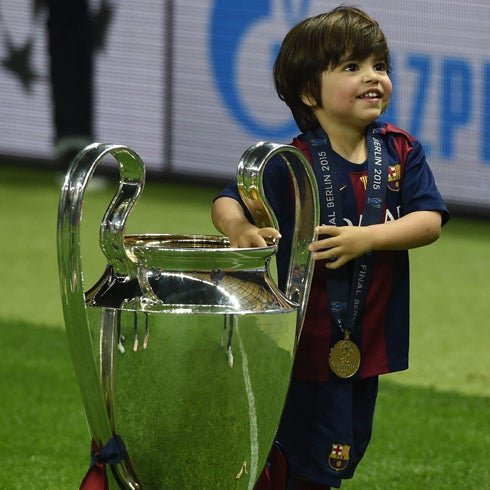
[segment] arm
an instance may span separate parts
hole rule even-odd
[[[441,232],[441,214],[436,211],[415,211],[404,216],[400,219],[382,224],[360,227],[345,226],[341,227],[322,225],[317,228],[319,234],[329,236],[312,243],[308,248],[314,252],[314,260],[338,258],[333,262],[327,262],[326,267],[336,269],[348,262],[371,250],[406,250],[427,245],[437,240]]]
[[[231,247],[239,247],[243,248],[252,247],[267,247],[266,238],[280,239],[281,236],[278,230],[270,227],[260,228],[249,222],[245,215],[242,207],[239,202],[232,198],[228,197],[219,197],[213,204],[211,214],[212,220],[215,226],[218,230],[229,238]]]

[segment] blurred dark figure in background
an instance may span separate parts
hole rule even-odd
[[[88,0],[45,0],[48,10],[48,45],[50,57],[50,72],[54,110],[55,138],[56,162],[59,170],[65,170],[73,157],[80,149],[93,141],[93,85],[94,63],[94,31],[93,18],[90,14]]]

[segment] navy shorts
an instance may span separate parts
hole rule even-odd
[[[372,434],[372,427],[378,387],[378,376],[360,380],[343,380],[327,383],[292,379],[277,436],[277,440],[285,455],[288,467],[288,481],[303,479],[319,484],[339,488],[342,479],[352,478],[356,467],[365,453]]]

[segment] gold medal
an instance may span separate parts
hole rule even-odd
[[[351,377],[359,370],[361,355],[360,357],[360,352],[356,344],[350,340],[350,332],[346,329],[344,339],[337,342],[331,349],[329,357],[329,364],[331,369],[338,377],[346,379]]]

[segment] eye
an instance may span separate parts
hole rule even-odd
[[[388,71],[387,64],[384,62],[379,62],[374,65],[374,69],[375,71],[386,72]]]
[[[348,63],[343,67],[343,71],[350,72],[354,72],[359,70],[359,67],[357,63]]]

